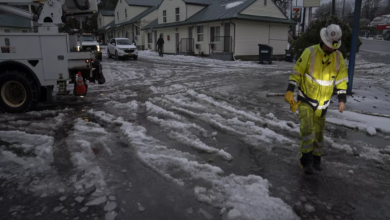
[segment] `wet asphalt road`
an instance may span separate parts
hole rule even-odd
[[[363,44],[361,45],[360,50],[361,51],[371,53],[373,53],[385,55],[390,55],[390,41],[380,40],[372,40],[374,39],[369,40],[362,38],[360,38]]]
[[[111,194],[116,197],[118,215],[116,219],[208,219],[198,210],[204,210],[216,219],[226,219],[219,214],[219,209],[197,201],[192,189],[180,186],[164,178],[141,162],[135,155],[134,149],[121,138],[118,126],[104,122],[85,113],[86,109],[100,110],[120,116],[127,120],[146,128],[149,135],[170,147],[180,149],[180,143],[167,137],[166,133],[158,126],[148,121],[146,109],[140,108],[135,116],[111,109],[103,104],[108,100],[96,98],[102,96],[115,95],[109,99],[125,103],[134,100],[144,103],[151,98],[160,97],[165,94],[174,94],[184,92],[180,89],[169,89],[171,85],[181,85],[207,95],[218,101],[223,101],[236,108],[258,112],[263,115],[272,113],[279,119],[299,123],[296,115],[291,114],[281,97],[265,98],[266,91],[284,93],[288,79],[288,73],[293,65],[283,64],[276,70],[283,72],[275,75],[276,69],[236,68],[229,71],[221,71],[220,67],[206,66],[193,63],[167,62],[159,60],[153,61],[141,58],[137,61],[128,60],[119,62],[104,57],[103,65],[110,67],[105,70],[113,72],[107,75],[107,85],[92,88],[87,99],[74,101],[72,97],[58,98],[60,112],[65,107],[76,109],[67,114],[67,121],[55,134],[53,173],[43,173],[40,179],[58,178],[66,184],[66,180],[76,172],[69,158],[72,148],[64,147],[63,142],[69,138],[74,125],[74,119],[83,118],[98,124],[108,132],[107,138],[102,141],[111,150],[106,152],[100,144],[92,145],[96,155],[95,161],[101,169]],[[272,185],[271,195],[280,198],[292,207],[298,216],[304,219],[390,219],[390,169],[389,164],[362,158],[357,150],[353,155],[329,146],[324,149],[324,171],[312,176],[304,175],[298,164],[299,149],[297,136],[287,131],[279,130],[277,132],[295,141],[294,145],[284,146],[274,143],[270,144],[271,151],[245,144],[237,135],[221,131],[198,119],[182,116],[210,132],[218,132],[218,147],[227,149],[235,159],[229,163],[219,158],[187,149],[189,153],[196,154],[202,161],[222,168],[226,174],[246,175],[255,174],[269,180]],[[17,178],[0,179],[0,212],[4,219],[104,219],[104,212],[102,206],[95,206],[82,213],[78,211],[84,206],[73,201],[77,194],[69,183],[65,194],[69,199],[62,202],[57,201],[61,195],[55,193],[43,198],[38,194],[28,193],[18,183]],[[370,137],[363,133],[343,127],[326,124],[325,135],[340,143],[348,144],[359,149],[368,146],[376,149],[385,147],[388,141],[380,138]],[[155,67],[164,70],[176,70],[164,76],[155,76],[154,71]],[[52,115],[44,118],[33,117],[24,119],[33,122],[39,122],[45,119],[51,120]],[[119,99],[115,94],[119,91],[125,94],[138,93],[133,97],[129,96]],[[9,125],[25,116],[17,116],[2,122]],[[66,206],[67,212],[54,212],[53,209],[59,205]],[[303,207],[306,203],[315,207],[315,212],[309,212]],[[139,70],[143,76],[126,74],[131,70]],[[36,177],[32,176],[23,184],[27,187]],[[213,112],[219,110],[210,105],[203,105]],[[146,208],[141,212],[138,203]],[[184,71],[190,71],[195,74],[184,74]],[[159,105],[169,111],[169,106]],[[160,89],[153,92],[151,86]],[[11,129],[3,126],[3,130]],[[16,175],[23,176],[23,172]],[[3,119],[7,116],[1,115]]]

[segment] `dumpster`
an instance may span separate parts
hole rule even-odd
[[[273,48],[267,45],[259,44],[258,43],[259,49],[259,63],[262,64],[265,62],[269,62],[267,63],[272,64],[272,60]]]
[[[293,62],[293,51],[291,50],[286,50],[285,57],[285,61],[288,62]]]

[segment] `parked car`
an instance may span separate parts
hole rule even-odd
[[[374,39],[379,40],[383,40],[383,36],[381,35],[376,35],[374,38]]]
[[[110,59],[113,55],[116,59],[132,58],[135,60],[139,59],[138,58],[138,51],[136,45],[126,38],[115,38],[111,39],[107,47],[108,58],[109,57]]]

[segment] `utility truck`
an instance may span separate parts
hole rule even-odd
[[[52,94],[54,86],[59,85],[59,95],[64,95],[70,93],[66,89],[67,83],[75,83],[75,79],[78,72],[82,73],[83,78],[93,82],[96,80],[101,84],[105,82],[100,63],[95,57],[94,51],[78,52],[71,52],[68,33],[59,33],[59,27],[65,23],[68,17],[83,18],[97,13],[98,0],[0,0],[0,13],[11,14],[29,19],[37,22],[38,26],[37,33],[0,33],[0,110],[10,113],[18,113],[27,111],[33,109],[38,102],[52,102]],[[14,7],[19,5],[33,5],[37,6],[38,10],[36,14]]]

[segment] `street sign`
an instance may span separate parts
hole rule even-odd
[[[301,22],[302,8],[303,7],[292,7],[291,20],[292,20],[296,22]]]
[[[320,7],[320,0],[303,0],[303,6],[304,8],[309,7]]]

